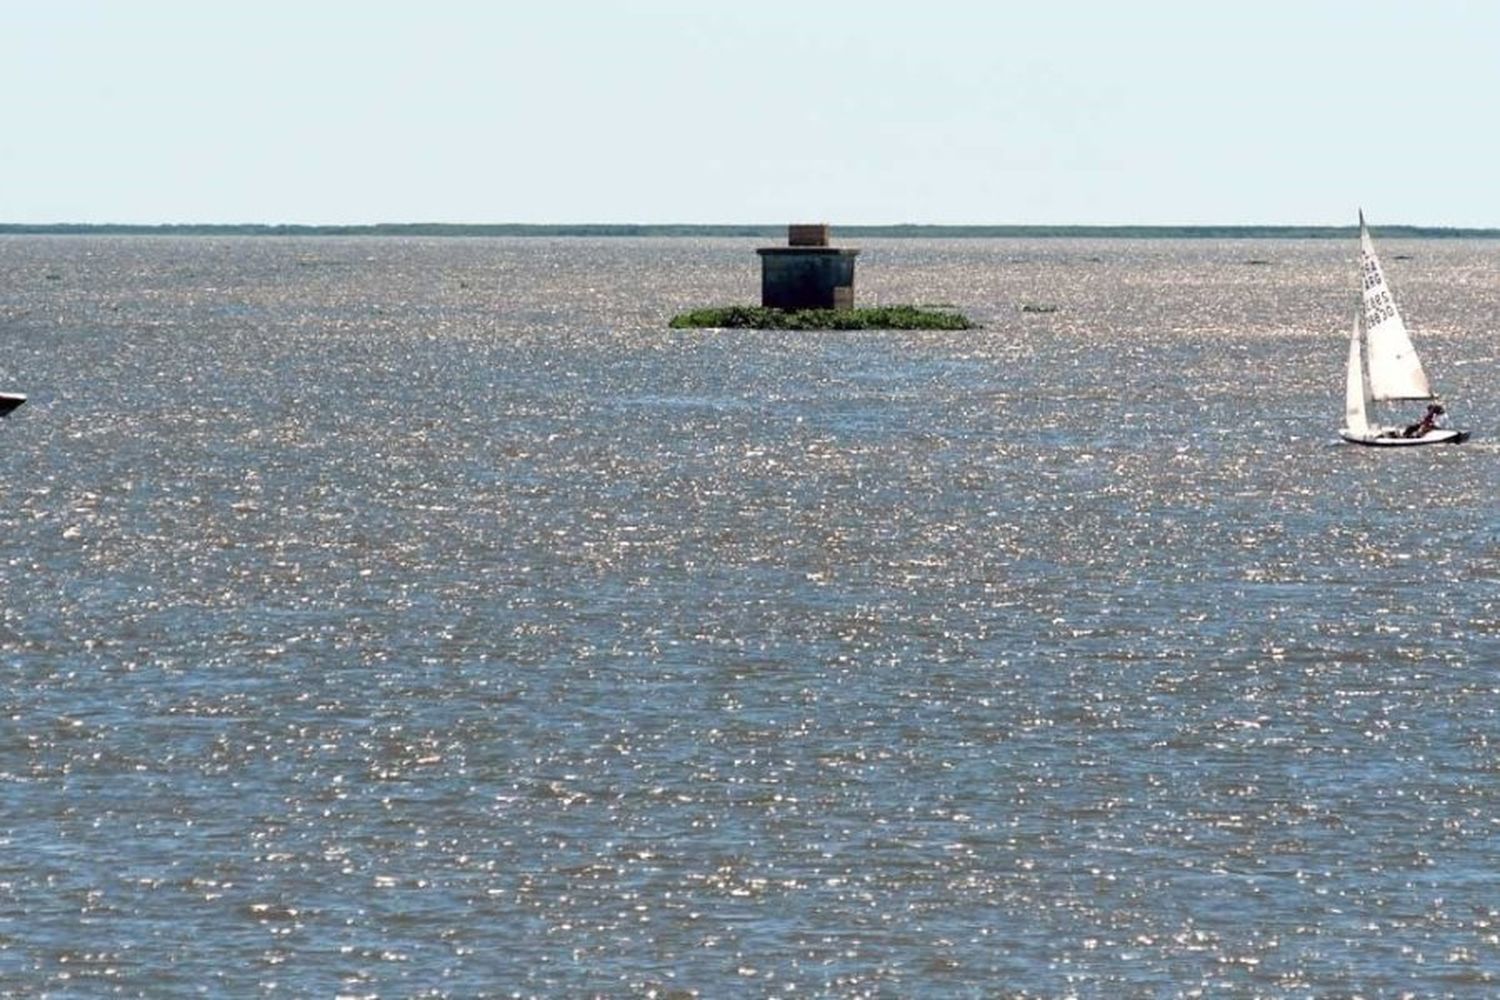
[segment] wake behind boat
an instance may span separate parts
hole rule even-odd
[[[1362,291],[1351,332],[1346,373],[1346,402],[1345,425],[1339,432],[1345,440],[1362,445],[1400,447],[1468,441],[1469,432],[1448,427],[1446,408],[1433,402],[1419,421],[1405,426],[1376,425],[1369,418],[1375,403],[1402,400],[1437,400],[1387,285],[1361,210],[1359,215],[1361,256],[1360,267]]]
[[[21,405],[26,402],[27,398],[26,394],[0,392],[0,416],[5,416]]]

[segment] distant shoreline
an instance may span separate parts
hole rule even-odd
[[[756,224],[471,224],[403,223],[360,225],[196,224],[34,224],[0,223],[0,235],[296,236],[489,237],[673,237],[756,238],[779,243],[786,239],[786,225]],[[1097,226],[1085,225],[834,225],[833,234],[842,241],[863,238],[945,238],[1252,239],[1349,239],[1357,233],[1357,226],[1168,226],[1146,225]],[[1372,228],[1384,238],[1457,239],[1500,239],[1500,229],[1380,225]]]

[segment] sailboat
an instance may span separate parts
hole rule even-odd
[[[1469,432],[1446,427],[1445,409],[1434,402],[1421,422],[1406,427],[1371,424],[1370,416],[1374,403],[1401,400],[1437,400],[1387,285],[1361,210],[1359,220],[1361,292],[1350,336],[1346,378],[1345,426],[1339,431],[1344,440],[1363,445],[1398,447],[1445,443],[1460,443],[1469,439]]]
[[[7,415],[12,411],[27,401],[27,395],[20,393],[0,392],[0,417]]]

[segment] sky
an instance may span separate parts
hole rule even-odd
[[[6,46],[0,69],[0,222],[356,224],[393,223],[666,223],[1348,225],[1361,205],[1372,224],[1500,227],[1500,57],[1500,3],[1453,0],[1260,0],[1256,2],[1115,0],[545,0],[243,0],[0,0]]]

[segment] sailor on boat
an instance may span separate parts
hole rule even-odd
[[[1401,436],[1408,438],[1417,438],[1423,436],[1431,430],[1448,427],[1448,422],[1444,407],[1436,403],[1427,405],[1426,411],[1419,421],[1405,427]]]

